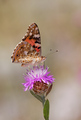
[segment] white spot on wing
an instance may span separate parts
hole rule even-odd
[[[38,27],[36,27],[35,30],[38,30]]]
[[[26,56],[28,52],[26,51],[24,51],[24,53]]]
[[[26,47],[26,45],[23,46]]]
[[[34,28],[31,29],[34,30]]]
[[[37,43],[35,43],[35,45],[41,47],[41,44]]]
[[[29,50],[33,51],[34,49],[31,45],[31,49]]]
[[[31,31],[29,35],[32,36],[32,35]]]
[[[41,36],[39,34],[35,34],[34,36],[35,38],[39,38]]]
[[[27,36],[27,33],[24,35]]]

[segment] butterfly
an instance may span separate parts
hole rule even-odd
[[[38,27],[36,23],[31,23],[33,24],[29,25],[28,29],[25,35],[22,39],[22,41],[18,44],[17,45],[13,52],[12,56],[11,57],[13,63],[21,63],[21,66],[38,65],[36,64],[42,63],[44,62],[46,58],[45,56],[41,56],[41,43],[40,32]]]

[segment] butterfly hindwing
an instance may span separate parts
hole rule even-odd
[[[19,59],[24,58],[27,56],[32,56],[33,53],[33,56],[36,51],[29,43],[24,41],[25,42],[20,42],[16,47],[14,50],[12,58],[12,62],[19,62]]]

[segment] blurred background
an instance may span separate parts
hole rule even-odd
[[[42,110],[42,104],[31,95],[29,91],[24,92],[23,88],[25,87],[20,83],[26,82],[25,81],[22,75],[26,73],[26,68],[22,68],[19,64],[11,63],[11,56],[14,48],[18,42],[20,42],[23,36],[24,36],[29,25],[33,22],[37,23],[40,30],[41,35],[42,47],[42,55],[47,55],[46,66],[49,66],[49,72],[50,70],[52,75],[53,74],[55,78],[55,82],[53,86],[53,88],[49,95],[46,97],[49,99],[50,103],[50,120],[81,120],[81,1],[79,0],[25,0],[0,0],[0,120],[44,120]],[[49,54],[57,50],[58,48],[59,52],[57,53]],[[52,51],[49,50],[51,49]]]

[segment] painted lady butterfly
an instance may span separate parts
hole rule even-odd
[[[22,63],[21,66],[28,65],[28,66],[32,64],[35,65],[44,61],[45,61],[46,57],[42,56],[41,55],[41,42],[39,29],[36,23],[34,23],[30,25],[28,29],[26,34],[25,35],[22,39],[22,40],[16,47],[13,52],[13,55],[11,57],[13,63]]]

